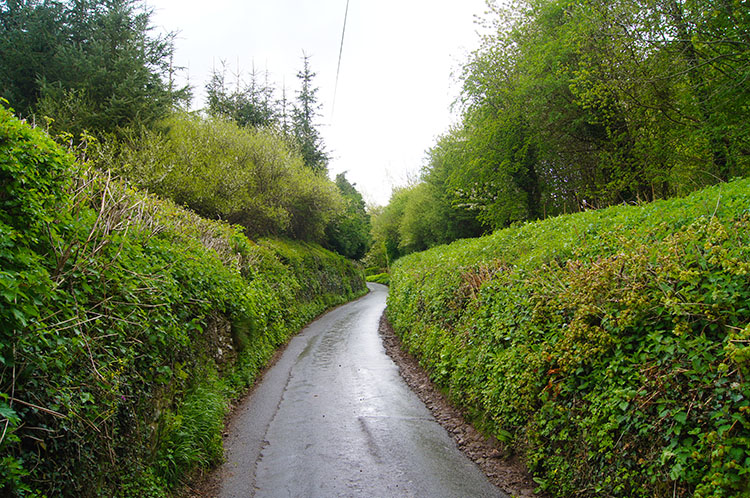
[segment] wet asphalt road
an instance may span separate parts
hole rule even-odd
[[[363,298],[333,310],[311,324],[291,341],[283,355],[239,408],[225,440],[226,461],[221,470],[221,497],[507,497],[489,482],[477,467],[459,452],[453,441],[401,378],[395,365],[385,352],[378,334],[378,322],[385,305],[387,287],[369,283],[372,292]]]

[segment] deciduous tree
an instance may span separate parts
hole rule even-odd
[[[366,210],[366,206],[361,194],[356,190],[355,186],[346,179],[345,173],[338,173],[335,182],[344,200],[345,207],[332,221],[326,228],[326,243],[329,248],[351,259],[360,260],[370,247],[370,232],[371,228],[370,217]]]

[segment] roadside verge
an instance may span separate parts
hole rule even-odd
[[[398,337],[393,330],[384,313],[380,320],[379,330],[386,352],[397,365],[402,378],[428,408],[440,425],[444,427],[452,437],[461,451],[481,469],[492,483],[515,498],[544,498],[550,495],[534,493],[536,485],[522,462],[496,439],[485,436],[466,421],[461,411],[451,404],[446,397],[430,379],[428,374],[419,364],[418,360],[406,351]]]

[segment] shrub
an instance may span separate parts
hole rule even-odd
[[[379,283],[385,285],[390,285],[390,279],[388,273],[380,273],[378,274],[369,275],[365,278],[368,282],[372,282]]]
[[[142,131],[120,141],[110,140],[100,148],[98,163],[102,169],[112,169],[137,186],[186,206],[205,217],[225,220],[243,226],[251,237],[280,235],[318,242],[323,240],[325,227],[343,207],[343,201],[335,185],[326,178],[313,173],[305,166],[299,153],[278,133],[270,129],[241,128],[233,122],[219,118],[206,119],[186,114],[176,114],[160,123],[160,131]]]

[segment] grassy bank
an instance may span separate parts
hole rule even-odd
[[[271,239],[251,242],[236,227],[203,219],[173,204],[132,189],[76,162],[42,132],[30,128],[3,109],[0,113],[0,494],[14,496],[164,496],[194,469],[220,460],[222,422],[230,400],[242,394],[279,345],[321,311],[366,292],[361,271],[342,258],[315,245]]]
[[[525,457],[540,487],[557,496],[620,496],[624,497],[689,496],[715,497],[746,496],[750,493],[750,277],[750,180],[740,180],[704,190],[687,197],[635,207],[617,207],[555,218],[502,230],[484,238],[460,241],[400,259],[392,268],[388,315],[397,332],[441,386],[488,432]]]

